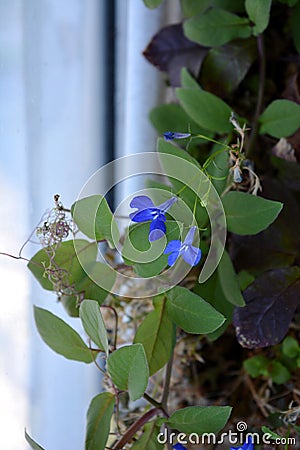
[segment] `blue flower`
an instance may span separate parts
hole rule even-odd
[[[185,447],[182,445],[178,443],[174,445],[173,448],[175,450],[187,450],[186,447]]]
[[[190,137],[192,135],[189,133],[173,132],[169,131],[164,133],[164,138],[165,140],[182,139]]]
[[[252,438],[252,436],[247,436],[246,442],[241,446],[237,447],[230,447],[230,450],[254,450],[254,446]]]
[[[129,215],[132,221],[136,222],[140,222],[151,221],[150,225],[149,240],[151,242],[159,239],[165,234],[166,230],[166,224],[165,226],[166,219],[165,212],[177,201],[177,197],[173,197],[169,199],[160,205],[156,207],[148,196],[135,196],[130,203],[130,207],[139,209]]]
[[[201,250],[198,248],[192,245],[196,228],[196,226],[192,226],[189,230],[185,239],[183,243],[179,240],[173,240],[169,242],[164,251],[164,254],[170,254],[168,258],[168,262],[169,266],[173,266],[180,255],[185,261],[192,266],[194,266],[198,264],[201,258]]]

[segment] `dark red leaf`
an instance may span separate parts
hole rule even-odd
[[[235,308],[233,319],[233,323],[235,327],[238,341],[243,347],[250,348],[259,348],[274,345],[280,342],[285,336],[296,309],[300,301],[300,268],[296,267],[288,267],[290,268],[277,269],[271,270],[258,277],[243,293],[246,304],[243,308],[239,307]]]
[[[153,38],[143,53],[148,61],[160,70],[168,73],[171,86],[180,86],[180,73],[182,68],[185,67],[197,78],[199,73],[202,61],[207,53],[208,49],[203,47],[196,43],[191,41],[184,36],[182,24],[174,24],[166,27],[160,30]]]

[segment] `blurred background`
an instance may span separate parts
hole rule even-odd
[[[156,134],[148,120],[148,111],[157,104],[162,88],[159,73],[141,56],[144,48],[163,23],[175,21],[179,5],[177,0],[168,1],[155,11],[148,10],[140,0],[0,0],[0,211],[0,252],[17,255],[20,248],[40,220],[45,210],[53,207],[53,194],[59,194],[66,208],[74,202],[87,179],[101,166],[117,157],[132,153],[155,150]],[[0,255],[1,300],[0,329],[0,434],[1,448],[8,450],[20,450],[29,448],[24,439],[24,429],[47,450],[80,450],[84,447],[85,418],[88,405],[92,397],[102,389],[97,368],[67,360],[51,351],[41,340],[33,322],[33,304],[49,309],[77,328],[77,321],[68,317],[53,294],[43,291],[26,268],[26,262]],[[39,248],[30,243],[21,254],[29,259]]]

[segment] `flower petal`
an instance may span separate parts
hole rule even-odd
[[[190,137],[191,135],[190,133],[186,133],[176,132],[166,131],[168,132],[164,132],[164,138],[165,140],[182,139]]]
[[[149,240],[151,242],[152,242],[159,239],[165,234],[166,230],[166,226],[163,220],[160,220],[160,218],[157,218],[152,221],[150,225]]]
[[[162,230],[158,229],[155,229],[149,232],[149,242],[152,242],[161,239],[165,234]]]
[[[194,237],[195,232],[197,227],[195,226],[194,226],[190,228],[188,232],[184,241],[184,244],[189,245],[191,245],[193,243]]]
[[[138,208],[139,210],[143,210],[148,208],[152,208],[155,207],[155,206],[152,201],[148,196],[137,196],[133,198],[130,203],[130,207],[134,208]]]
[[[178,443],[174,445],[173,448],[175,450],[187,450],[186,447],[185,447],[179,443]]]
[[[175,263],[176,261],[179,256],[179,252],[173,252],[169,255],[168,260],[168,264],[171,268]]]
[[[177,197],[173,197],[161,204],[162,205],[157,206],[157,210],[158,209],[165,212],[179,199]]]
[[[173,252],[179,252],[181,245],[181,241],[179,240],[171,240],[167,245],[164,251],[164,254],[167,254]]]
[[[147,209],[141,210],[130,214],[129,216],[132,221],[137,222],[144,222],[146,221],[153,220],[153,216],[155,213],[156,209],[154,208],[149,208]]]
[[[189,265],[194,266],[198,264],[201,258],[202,254],[201,249],[195,247],[191,245],[187,248],[187,249],[182,255],[183,258]]]

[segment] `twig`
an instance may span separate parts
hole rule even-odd
[[[157,408],[153,408],[147,412],[142,416],[135,422],[130,427],[119,441],[115,443],[115,444],[112,449],[113,450],[122,450],[125,445],[126,444],[131,441],[131,440],[137,431],[141,428],[153,417],[158,414],[159,410]]]

